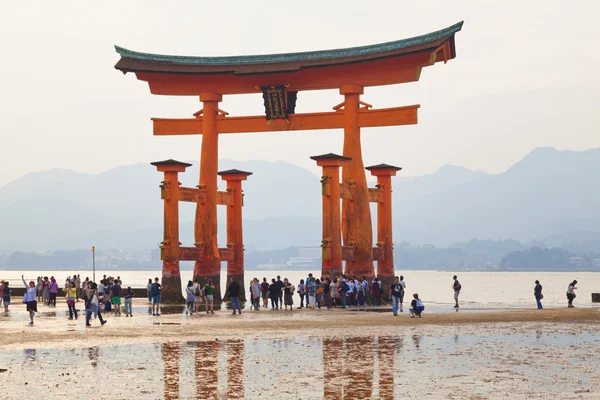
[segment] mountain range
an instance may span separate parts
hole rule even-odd
[[[482,239],[550,240],[554,245],[575,240],[598,240],[600,228],[600,189],[597,182],[600,169],[600,148],[583,151],[559,151],[553,148],[537,148],[502,174],[490,174],[461,167],[445,165],[431,175],[406,178],[401,173],[393,180],[393,225],[395,241],[444,246],[476,237]],[[25,250],[70,249],[91,247],[148,249],[156,247],[162,238],[162,205],[159,187],[162,177],[150,164],[136,164],[114,168],[101,174],[87,174],[61,169],[54,169],[28,174],[0,188],[0,248]],[[316,246],[320,244],[321,220],[321,191],[319,177],[307,170],[286,162],[219,160],[219,170],[235,168],[254,172],[244,184],[244,236],[247,250],[269,250],[295,246]],[[184,245],[193,244],[193,219],[195,208],[192,203],[180,203],[181,240]],[[198,164],[194,163],[179,179],[184,186],[196,187],[198,178]],[[224,209],[219,207],[219,243],[224,244]],[[224,181],[219,188],[225,190]]]

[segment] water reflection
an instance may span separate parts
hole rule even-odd
[[[89,359],[93,368],[96,368],[98,364],[99,354],[99,347],[95,346],[87,349]]]
[[[36,353],[37,353],[36,349],[25,349],[24,352],[25,358],[25,362],[34,363],[36,362]]]
[[[244,399],[246,390],[266,398],[290,397],[324,398],[328,400],[359,399],[376,398],[386,400],[394,399],[396,357],[403,347],[403,339],[395,336],[345,337],[309,338],[304,340],[281,338],[272,341],[254,338],[229,340],[222,342],[217,340],[186,342],[171,342],[162,344],[159,350],[162,356],[164,373],[163,397],[170,400],[191,397],[202,399]],[[97,348],[90,348],[87,355],[97,363]],[[299,373],[305,382],[298,386],[292,383],[298,376],[294,373]],[[180,385],[180,375],[185,380],[192,377],[192,385]],[[412,337],[414,345],[419,346],[420,336],[416,335]],[[322,375],[318,366],[322,362]],[[245,364],[253,368],[246,370]],[[273,372],[273,365],[277,367]]]

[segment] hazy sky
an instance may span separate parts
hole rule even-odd
[[[421,103],[420,122],[418,126],[364,129],[362,135],[365,165],[383,162],[404,166],[404,175],[427,174],[448,163],[491,172],[503,171],[535,147],[548,146],[576,151],[600,146],[600,50],[600,1],[446,1],[322,1],[141,1],[72,2],[9,2],[2,6],[0,29],[2,84],[0,103],[2,145],[0,149],[0,185],[32,171],[58,167],[87,172],[99,172],[120,165],[164,159],[198,160],[202,137],[152,137],[150,117],[188,117],[202,107],[196,97],[175,98],[150,95],[146,82],[137,81],[133,74],[124,75],[112,68],[119,58],[112,45],[116,44],[136,51],[186,55],[235,55],[302,51],[356,46],[400,39],[439,30],[464,19],[465,25],[456,37],[457,59],[425,68],[418,83],[367,89],[362,99],[378,108]],[[316,170],[308,156],[342,149],[342,131],[307,132],[230,135],[220,137],[220,158],[284,160]],[[326,111],[343,100],[336,91],[299,93],[297,112]],[[226,96],[220,107],[237,116],[264,113],[260,95]]]

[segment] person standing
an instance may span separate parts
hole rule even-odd
[[[272,278],[272,282],[269,287],[269,297],[271,301],[272,310],[277,310],[279,307],[279,303],[278,286],[276,282],[275,278]]]
[[[202,289],[198,278],[194,278],[193,288],[194,294],[194,312],[198,313],[200,310],[201,304],[203,299],[202,298]]]
[[[152,280],[151,277],[148,281],[148,283],[146,289],[147,291],[148,305],[152,305],[152,296],[151,292],[152,288]],[[149,309],[149,314],[151,313]]]
[[[127,317],[133,317],[132,310],[132,299],[135,295],[131,287],[127,287],[127,288],[123,293],[124,301],[124,305],[126,316]]]
[[[121,281],[117,279],[117,280],[114,281],[114,284],[111,289],[111,302],[112,304],[115,308],[115,315],[121,315],[121,296],[122,290],[121,285]]]
[[[459,297],[462,287],[459,281],[458,280],[456,275],[453,276],[454,283],[453,281],[452,287],[454,292],[454,296],[455,304],[454,308],[459,308]]]
[[[24,279],[24,275],[22,275],[22,281],[25,286],[26,290],[23,301],[26,305],[26,309],[29,313],[30,317],[30,321],[29,325],[34,325],[34,317],[37,310],[36,291],[36,285],[34,281],[30,281],[28,285]]]
[[[3,286],[2,289],[2,298],[4,306],[5,312],[8,312],[10,303],[11,301],[11,292],[8,281],[6,281]],[[37,286],[36,288],[36,294],[37,292]]]
[[[261,295],[263,302],[263,306],[266,310],[268,308],[268,304],[269,284],[266,277],[263,277],[263,281],[261,284]]]
[[[69,320],[73,320],[74,315],[76,320],[78,317],[77,311],[75,305],[75,301],[77,296],[77,292],[76,285],[75,281],[71,281],[65,289],[65,295],[68,307],[69,315]]]
[[[208,279],[208,280],[204,288],[205,305],[207,314],[214,314],[214,301],[213,292],[215,288],[212,279]],[[210,310],[209,312],[209,308],[210,306]]]
[[[372,282],[372,290],[373,302],[375,306],[380,306],[381,304],[381,296],[380,285],[379,281],[377,277],[375,277]]]
[[[260,287],[259,282],[257,278],[254,278],[253,281],[251,288],[253,303],[254,301],[254,307],[255,311],[259,311],[260,305]]]
[[[76,293],[76,301],[79,302],[79,298],[81,294],[81,279],[79,274],[75,275],[74,274]]]
[[[293,309],[293,293],[295,288],[294,287],[289,281],[287,278],[284,278],[282,291],[283,289],[284,293],[284,303],[285,311],[287,311],[287,307],[289,306],[291,312]]]
[[[537,307],[538,309],[542,309],[543,307],[541,301],[543,298],[542,290],[542,286],[538,280],[535,281],[534,294],[537,303]]]
[[[37,283],[36,287],[37,295],[37,301],[40,302],[42,301],[43,282],[43,280],[41,276],[37,278]]]
[[[299,309],[305,308],[304,307],[304,300],[306,293],[304,281],[304,279],[301,279],[299,284],[298,287],[298,293],[300,297],[301,301],[301,303]],[[307,306],[308,304],[308,298],[307,300]]]
[[[47,305],[49,304],[50,295],[49,286],[50,288],[50,283],[48,279],[48,277],[44,277],[44,279],[42,283],[42,297],[43,303]]]
[[[402,286],[400,285],[400,281],[398,276],[396,276],[393,284],[391,285],[390,290],[389,296],[392,301],[392,307],[393,315],[396,316],[398,315],[398,310],[400,302],[401,294],[402,290]]]
[[[330,291],[331,299],[332,303],[332,307],[338,307],[339,305],[339,297],[340,299],[339,290],[339,286],[337,278],[334,278],[332,284],[331,282]]]
[[[280,276],[278,274],[276,283],[278,287],[279,305],[279,310],[281,310],[281,306],[283,305],[283,290],[284,284],[281,280]]]
[[[233,311],[233,315],[235,315],[237,309],[240,315],[242,314],[240,302],[240,294],[241,288],[239,284],[235,281],[233,277],[231,277],[228,287],[229,298],[230,298]]]
[[[317,285],[316,280],[311,279],[311,280],[308,284],[308,290],[307,288],[309,303],[309,308],[315,309],[316,307],[317,295]]]
[[[406,290],[406,283],[405,283],[403,275],[400,275],[399,280],[399,284],[401,285],[400,302],[400,312],[403,312],[403,301]]]
[[[48,305],[51,306],[56,307],[56,301],[58,290],[59,290],[58,285],[55,278],[51,276],[51,279],[49,289],[50,296]]]
[[[195,297],[194,287],[194,283],[190,280],[189,279],[186,289],[186,315],[193,315],[194,311]]]
[[[365,287],[362,279],[358,279],[357,292],[358,295],[357,298],[357,305],[361,307],[365,305]]]
[[[161,284],[159,283],[159,279],[160,278],[156,277],[151,289],[152,301],[152,315],[155,316],[160,316],[159,307],[160,309],[160,302],[161,298],[160,295],[162,288]]]
[[[576,279],[573,282],[569,284],[567,291],[568,307],[569,308],[574,308],[573,304],[572,304],[575,297],[576,297],[575,290],[576,288],[577,290],[576,284],[578,283]]]
[[[323,294],[324,302],[326,306],[327,310],[332,308],[332,306],[331,283],[330,278],[326,277],[323,284]]]

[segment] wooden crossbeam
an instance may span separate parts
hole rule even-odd
[[[196,188],[180,187],[179,190],[180,202],[204,203],[206,200],[206,191]],[[217,191],[217,205],[234,205],[234,197],[232,193],[225,191]],[[168,192],[165,190],[161,190],[161,199],[165,200],[166,198],[168,201]]]
[[[193,261],[200,260],[202,256],[202,249],[195,247],[187,247],[179,246],[179,260],[184,261]],[[234,250],[227,248],[219,248],[220,261],[234,261],[235,257]]]
[[[369,202],[374,203],[379,203],[383,201],[383,194],[381,190],[377,188],[368,188],[368,190]]]
[[[217,116],[217,133],[222,134],[263,132],[309,130],[332,129],[344,129],[344,110],[339,110],[333,112],[290,114],[287,120],[272,120],[268,126],[265,116],[243,116],[239,117]],[[359,113],[359,127],[378,127],[417,124],[418,120],[418,109],[421,105],[410,105],[410,106],[382,109],[374,109],[360,108]],[[199,116],[197,118],[187,119],[174,119],[152,118],[154,131],[154,135],[187,135],[202,134],[203,117]]]

